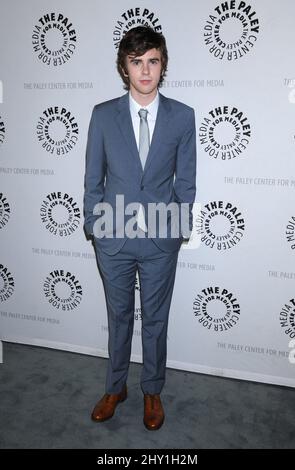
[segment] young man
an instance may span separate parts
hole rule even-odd
[[[105,394],[92,411],[92,419],[98,422],[107,420],[113,416],[116,406],[127,398],[127,378],[130,358],[134,319],[135,283],[137,270],[139,275],[142,318],[142,343],[143,365],[140,384],[144,395],[144,424],[149,431],[159,429],[164,421],[164,412],[160,396],[165,380],[168,317],[173,290],[178,254],[183,239],[189,237],[192,226],[192,205],[195,199],[196,153],[195,121],[193,109],[181,103],[163,96],[158,91],[167,69],[168,57],[165,38],[151,28],[139,26],[127,32],[120,43],[117,60],[118,69],[128,93],[119,98],[96,105],[93,110],[89,128],[86,158],[84,209],[85,213],[85,230],[88,235],[94,235],[95,250],[104,285],[108,317],[109,335],[108,349],[109,355]],[[150,220],[150,206],[159,204],[172,209],[157,219]],[[174,210],[189,206],[189,229],[184,229],[179,212]],[[177,235],[171,233],[175,225],[179,227]]]

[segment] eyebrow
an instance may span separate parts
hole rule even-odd
[[[127,57],[131,60],[139,60],[141,61],[142,60],[139,55],[139,57],[134,56],[136,57],[132,56],[129,56]],[[159,61],[161,60],[157,57],[151,57],[147,60],[154,60]]]

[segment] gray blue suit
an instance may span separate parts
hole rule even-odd
[[[129,107],[129,97],[128,93],[122,97],[96,105],[93,110],[89,127],[86,157],[85,190],[84,199],[85,230],[88,235],[92,234],[95,221],[100,216],[92,214],[94,208],[98,202],[107,202],[113,207],[113,234],[104,238],[94,238],[96,254],[105,290],[109,330],[109,359],[106,386],[106,393],[120,393],[127,380],[134,320],[134,308],[136,271],[139,275],[142,316],[143,365],[141,379],[141,387],[144,393],[157,394],[161,392],[165,379],[168,317],[172,297],[178,253],[183,239],[181,233],[176,237],[169,236],[172,217],[167,217],[168,237],[161,239],[158,225],[153,238],[129,238],[125,236],[116,237],[116,195],[123,195],[125,208],[130,202],[140,202],[145,210],[146,223],[148,227],[147,208],[148,203],[188,203],[190,207],[190,229],[192,225],[192,205],[195,199],[196,163],[196,140],[194,110],[180,102],[167,98],[160,94],[159,106],[151,145],[144,168],[141,163],[134,134]],[[133,216],[124,214],[124,224]]]

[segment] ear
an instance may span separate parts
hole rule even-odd
[[[128,77],[128,73],[126,71],[122,66],[121,69],[121,70],[124,76],[127,77]]]

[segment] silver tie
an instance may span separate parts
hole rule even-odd
[[[143,170],[145,165],[145,164],[149,150],[150,144],[149,128],[148,126],[147,117],[148,111],[145,109],[141,108],[138,113],[140,117],[139,141],[139,155],[141,160],[142,166]]]
[[[139,141],[139,154],[142,166],[142,169],[144,169],[147,157],[149,151],[150,143],[149,129],[147,119],[148,110],[141,108],[138,113],[140,117]],[[140,205],[139,210],[137,218],[138,227],[146,233],[147,229],[143,212],[143,208],[141,204]]]

